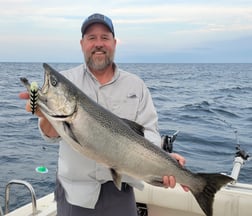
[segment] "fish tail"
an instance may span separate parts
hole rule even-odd
[[[204,179],[206,183],[201,187],[200,188],[198,184],[197,187],[191,188],[190,189],[193,194],[195,197],[201,208],[206,215],[207,216],[212,216],[213,214],[213,205],[215,193],[223,186],[232,181],[234,179],[226,175],[213,173],[213,174],[198,173],[197,176]]]

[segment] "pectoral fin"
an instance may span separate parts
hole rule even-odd
[[[121,191],[121,187],[122,181],[121,183],[122,178],[121,174],[118,173],[115,169],[111,168],[110,169],[113,180],[114,183],[117,188],[117,189]]]
[[[71,137],[71,139],[75,142],[80,145],[79,141],[78,140],[72,131],[71,125],[67,122],[65,120],[63,123],[64,130],[69,137]]]

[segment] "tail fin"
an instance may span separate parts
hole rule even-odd
[[[234,180],[230,177],[225,175],[219,174],[214,174],[216,173],[210,174],[198,173],[197,175],[202,178],[205,179],[206,183],[207,184],[203,186],[205,187],[200,189],[199,188],[195,189],[196,188],[190,188],[191,191],[195,197],[201,208],[206,215],[207,216],[212,216],[213,212],[213,205],[215,193],[223,186],[228,183]]]

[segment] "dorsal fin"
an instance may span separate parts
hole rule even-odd
[[[128,126],[138,134],[144,137],[144,127],[141,125],[133,121],[123,118],[120,118],[128,125],[130,125]]]

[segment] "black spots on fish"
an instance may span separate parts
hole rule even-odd
[[[36,110],[37,106],[38,96],[38,84],[36,82],[32,82],[30,88],[29,97],[30,95],[30,106],[32,114],[34,114]]]
[[[121,118],[124,122],[125,123],[133,130],[138,134],[139,134],[139,135],[144,137],[144,130],[145,128],[141,125],[140,125],[137,123],[133,121],[123,118]]]

